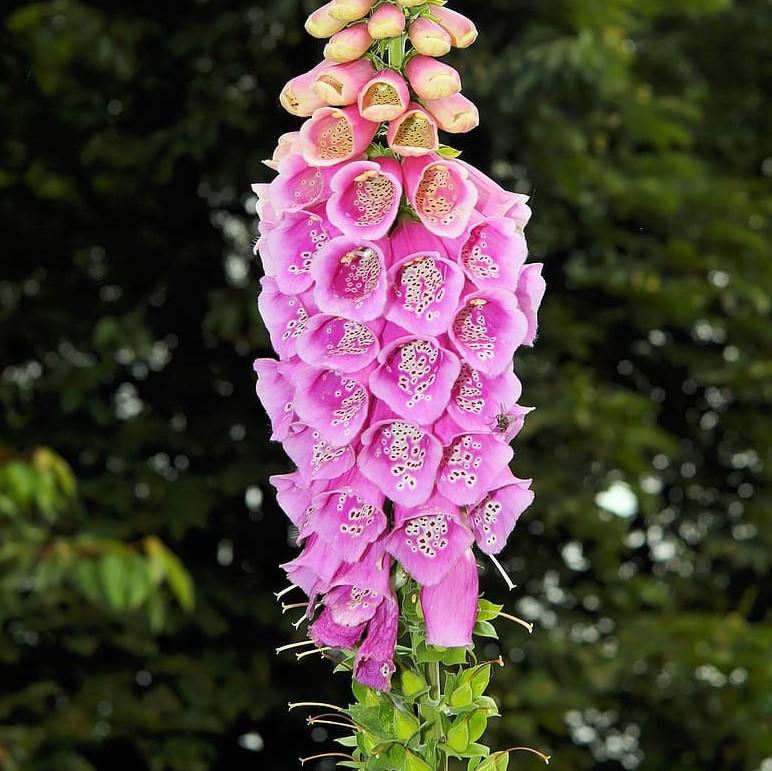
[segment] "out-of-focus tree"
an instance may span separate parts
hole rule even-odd
[[[282,586],[276,563],[293,552],[265,478],[289,465],[268,443],[264,417],[253,401],[250,358],[269,351],[253,305],[257,278],[249,250],[254,227],[250,182],[270,178],[260,164],[278,133],[298,126],[276,104],[283,81],[316,63],[321,47],[304,36],[301,19],[314,5],[293,0],[101,4],[53,0],[7,3],[0,14],[0,402],[3,443],[16,448],[52,447],[75,468],[81,495],[47,520],[45,490],[67,497],[61,481],[35,483],[22,518],[51,546],[92,538],[100,554],[77,550],[64,573],[14,558],[2,562],[0,598],[0,768],[39,769],[285,769],[330,737],[285,717],[287,697],[348,698],[322,661],[276,660],[271,650],[295,634],[269,594]],[[765,0],[672,0],[460,3],[482,29],[479,43],[456,61],[486,123],[462,143],[466,156],[511,187],[532,194],[535,217],[528,230],[533,258],[545,261],[550,288],[538,347],[518,362],[528,402],[538,406],[519,442],[516,473],[534,477],[537,497],[504,559],[520,588],[509,597],[494,574],[485,578],[489,598],[507,603],[538,625],[527,645],[515,631],[500,641],[508,665],[496,679],[504,719],[495,724],[493,741],[549,748],[565,771],[674,768],[680,771],[768,771],[772,750],[770,571],[771,302],[772,118],[764,100],[771,79],[772,6]],[[174,582],[141,600],[130,570],[152,574],[162,542],[194,576],[197,606],[191,614],[172,602]],[[0,512],[0,554],[35,547],[7,529],[16,515]],[[150,596],[166,597],[166,625],[153,630]],[[38,480],[47,475],[34,454],[12,461]],[[109,556],[133,565],[111,584]],[[88,591],[75,575],[93,573]],[[539,761],[522,755],[518,768]]]

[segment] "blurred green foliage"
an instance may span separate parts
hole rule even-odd
[[[314,64],[322,47],[304,36],[301,20],[312,4],[289,0],[209,0],[99,4],[66,0],[11,2],[0,11],[0,399],[2,444],[30,455],[3,457],[0,535],[0,768],[42,771],[294,768],[298,756],[325,750],[329,737],[285,716],[287,699],[346,700],[346,678],[329,676],[325,662],[276,660],[271,650],[295,634],[269,594],[282,586],[277,563],[291,554],[287,529],[264,480],[287,466],[253,398],[250,359],[269,350],[253,304],[258,280],[249,251],[255,225],[248,183],[270,177],[260,165],[280,133],[298,125],[276,105],[282,82]],[[650,769],[689,771],[769,771],[772,755],[770,446],[772,389],[770,217],[772,213],[772,117],[766,100],[772,76],[772,5],[766,0],[493,0],[456,6],[474,15],[483,33],[477,46],[452,57],[483,114],[483,127],[456,145],[509,187],[532,194],[535,216],[529,230],[533,259],[544,260],[550,287],[538,346],[518,361],[528,403],[538,405],[518,445],[515,472],[534,477],[538,495],[504,557],[519,587],[511,596],[492,572],[485,580],[487,596],[537,623],[525,646],[519,629],[503,630],[501,647],[508,664],[491,685],[504,717],[491,725],[494,748],[528,744],[550,752],[563,771]],[[41,448],[50,446],[74,468],[80,493],[74,500],[68,468]],[[194,578],[195,611],[185,574],[172,553]],[[539,759],[521,755],[517,768],[538,767]]]

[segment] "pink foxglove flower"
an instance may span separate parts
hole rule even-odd
[[[384,311],[387,298],[386,256],[382,247],[373,242],[341,236],[329,242],[316,256],[311,267],[312,275],[315,282],[314,295],[316,303],[323,313],[343,316],[352,320],[364,322],[378,319]]]
[[[313,90],[323,103],[332,106],[347,106],[355,104],[362,89],[375,74],[375,68],[369,60],[363,59],[358,59],[349,63],[333,65],[325,69],[316,76],[313,85]]]
[[[293,403],[295,391],[295,386],[287,375],[286,364],[272,359],[256,359],[253,366],[257,378],[256,391],[267,413],[272,426],[272,433],[271,440],[276,441],[283,441],[289,434],[291,424],[296,421]]]
[[[461,93],[457,93],[452,95],[426,101],[426,107],[437,123],[438,127],[443,131],[454,134],[467,133],[478,127],[480,122],[480,117],[478,109],[475,104]]]
[[[426,624],[426,638],[428,644],[447,647],[465,647],[471,644],[473,631],[477,617],[479,586],[477,567],[472,550],[468,548],[439,583],[422,587],[420,595],[421,604]]]
[[[313,115],[303,126],[300,133],[300,143],[303,154],[309,164],[316,166],[332,166],[352,160],[364,153],[378,130],[378,124],[366,120],[361,117],[355,106],[344,108],[324,107],[315,111]]]
[[[366,638],[358,650],[355,661],[354,676],[361,683],[379,691],[389,691],[391,686],[391,678],[396,669],[394,662],[394,654],[397,640],[399,616],[399,607],[396,599],[392,594],[379,605],[375,615],[368,627]]]
[[[476,40],[478,36],[478,31],[475,24],[467,17],[462,14],[442,6],[436,6],[432,8],[432,14],[436,18],[443,29],[449,34],[453,46],[459,48],[466,48],[472,45]]]
[[[420,425],[430,425],[439,419],[446,410],[454,383],[460,372],[460,363],[456,355],[443,348],[432,337],[402,337],[384,348],[378,358],[380,365],[370,376],[369,382],[372,392],[400,416]]]
[[[284,156],[279,163],[278,168],[279,174],[269,188],[272,204],[281,212],[312,208],[328,199],[331,193],[330,181],[337,170],[335,166],[322,168],[309,165],[301,153],[291,152]]]
[[[530,480],[519,480],[507,469],[499,478],[491,491],[469,513],[469,519],[478,547],[487,554],[499,554],[504,547],[520,516],[533,503],[534,495],[530,488]]]
[[[434,57],[442,57],[452,49],[452,39],[450,35],[443,27],[427,18],[422,17],[411,23],[409,30],[409,38],[414,48],[419,54]]]
[[[373,42],[365,22],[348,27],[333,35],[325,47],[324,56],[327,60],[340,63],[350,62],[360,58],[368,51]]]
[[[309,596],[327,591],[334,577],[342,565],[342,561],[321,539],[314,535],[307,540],[302,552],[293,560],[281,566],[292,583],[302,588],[305,593]]]
[[[330,10],[331,17],[347,22],[356,21],[367,15],[377,0],[333,0]]]
[[[296,131],[292,132],[288,132],[280,136],[275,149],[270,160],[264,160],[263,163],[274,171],[279,171],[279,166],[282,160],[287,156],[295,152],[295,148],[299,137],[299,132]]]
[[[392,70],[386,69],[373,76],[360,90],[358,98],[359,113],[368,120],[378,122],[395,120],[405,113],[410,105],[410,92],[407,84],[403,77]]]
[[[397,154],[404,157],[415,157],[424,156],[436,152],[439,148],[438,124],[433,117],[417,104],[411,103],[408,108],[401,116],[390,122],[387,134],[388,145]]]
[[[284,448],[287,454],[298,468],[305,482],[309,484],[316,481],[337,479],[353,468],[356,462],[355,456],[352,448],[348,446],[336,447],[325,440],[318,431],[297,422],[291,428],[290,434],[284,443]]]
[[[513,220],[503,217],[488,217],[480,219],[463,238],[460,248],[455,254],[468,278],[481,289],[501,287],[512,289],[517,286],[521,268],[527,257],[527,246],[524,236]]]
[[[297,471],[289,474],[274,475],[269,478],[269,482],[275,487],[278,504],[294,525],[299,528],[301,527],[314,497],[326,486],[325,482],[308,483],[299,472]]]
[[[375,241],[387,236],[396,219],[402,196],[402,171],[398,162],[389,158],[383,158],[373,161],[360,161],[347,164],[336,174],[332,181],[333,193],[327,205],[328,218],[347,236]]]
[[[471,432],[492,432],[497,430],[499,416],[509,411],[516,403],[522,392],[522,386],[510,367],[501,375],[490,377],[473,368],[467,362],[462,362],[461,371],[453,387],[447,413],[454,423],[464,431]]]
[[[317,109],[325,105],[324,101],[314,92],[314,84],[318,76],[332,66],[332,62],[324,61],[310,71],[294,78],[286,84],[280,95],[280,102],[285,109],[292,114],[301,117],[308,117]]]
[[[309,629],[309,635],[318,647],[331,647],[341,649],[353,649],[361,638],[367,626],[366,621],[356,626],[346,626],[335,622],[329,608],[325,608]]]
[[[283,294],[279,289],[276,280],[270,277],[266,277],[261,280],[262,289],[258,301],[258,308],[269,333],[272,345],[274,349],[282,359],[288,359],[295,356],[297,340],[304,333],[309,314],[306,303],[296,296]]]
[[[469,180],[469,175],[465,167],[453,160],[430,156],[423,158],[407,158],[403,164],[403,172],[407,197],[416,213],[428,230],[441,237],[451,239],[459,237],[466,229],[477,200],[477,190]]]
[[[377,7],[372,14],[368,23],[368,30],[371,36],[375,40],[380,40],[398,37],[403,34],[406,27],[406,18],[404,12],[391,4],[386,3]]]
[[[515,352],[525,339],[528,327],[526,317],[519,309],[515,295],[503,289],[482,290],[468,296],[456,315],[449,333],[452,341],[460,355],[471,367],[491,376],[500,375],[510,366]]]
[[[387,540],[387,548],[392,555],[417,582],[423,586],[436,585],[447,575],[457,561],[474,541],[473,534],[463,522],[460,508],[436,494],[423,505],[408,509],[399,508],[396,512],[396,528]]]
[[[446,445],[437,480],[437,491],[450,501],[460,506],[473,504],[480,500],[490,488],[491,484],[509,464],[513,457],[513,449],[489,434],[463,434],[455,437]]]
[[[361,431],[367,417],[370,404],[369,389],[354,376],[331,370],[311,370],[297,379],[297,392],[294,399],[294,408],[301,421],[317,431],[324,440],[334,447],[349,445],[356,439]]]
[[[383,324],[378,321],[364,323],[337,316],[318,314],[310,319],[306,326],[305,331],[298,339],[296,348],[298,356],[307,363],[314,366],[333,369],[346,373],[353,373],[367,368],[377,357],[380,350],[379,334]]]
[[[414,423],[397,418],[378,421],[362,434],[363,448],[358,459],[358,465],[363,475],[376,484],[392,500],[404,506],[418,506],[430,497],[442,458],[443,448],[439,440],[426,429]]]
[[[519,306],[525,315],[528,323],[528,330],[523,343],[532,347],[535,340],[538,327],[537,315],[546,289],[546,283],[541,275],[542,265],[538,263],[533,263],[524,267],[520,274],[517,286],[517,297]]]
[[[461,77],[456,69],[432,57],[421,55],[417,55],[410,59],[405,66],[405,70],[413,89],[421,100],[434,100],[451,96],[460,92],[462,87]]]
[[[280,291],[288,295],[299,295],[313,286],[311,268],[316,256],[329,241],[340,235],[340,231],[326,219],[323,208],[319,210],[303,210],[287,213],[276,228],[271,231],[262,245],[263,251],[269,255],[273,268],[273,276]]]
[[[305,28],[308,33],[314,37],[322,39],[327,38],[342,30],[346,26],[347,22],[334,17],[331,12],[334,4],[332,0],[312,13],[308,18],[305,24]]]

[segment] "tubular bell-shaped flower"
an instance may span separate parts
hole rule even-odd
[[[395,671],[394,654],[397,640],[399,616],[399,608],[397,600],[393,595],[389,595],[379,606],[368,628],[367,636],[357,652],[354,668],[354,676],[361,683],[379,691],[389,691],[391,687],[391,678]]]
[[[365,369],[377,358],[380,348],[379,334],[383,324],[378,321],[363,323],[337,316],[319,314],[309,319],[304,334],[299,337],[297,343],[297,354],[305,362],[313,366],[330,368],[346,373],[352,373]]]
[[[294,385],[286,373],[286,365],[273,359],[256,359],[253,368],[257,375],[256,392],[266,411],[272,426],[272,433],[271,440],[276,441],[283,441],[289,435],[290,425],[295,421],[295,415],[293,402],[295,390]]]
[[[399,155],[405,157],[414,157],[425,156],[438,150],[439,146],[439,140],[438,127],[435,119],[418,104],[411,103],[406,111],[397,118],[390,122],[387,134],[389,148]]]
[[[490,289],[469,295],[456,315],[450,330],[450,337],[459,354],[472,367],[491,377],[500,374],[510,366],[516,349],[523,343],[527,332],[527,320],[518,307],[517,301],[512,293],[502,289]]]
[[[432,57],[421,55],[417,55],[410,59],[405,66],[405,71],[413,89],[420,99],[427,100],[434,100],[451,96],[461,91],[462,86],[461,77],[456,69]]]
[[[376,8],[372,14],[368,23],[368,30],[371,36],[375,40],[380,40],[398,37],[403,34],[406,27],[406,18],[404,12],[398,8],[388,3],[384,3]]]
[[[419,54],[434,57],[442,57],[452,49],[452,39],[449,33],[437,23],[425,17],[422,17],[411,23],[409,30],[409,38],[414,48]]]
[[[466,48],[472,45],[476,40],[478,36],[478,31],[475,24],[467,17],[462,14],[443,6],[436,6],[432,8],[432,14],[438,21],[441,27],[447,32],[451,39],[453,46],[459,48]]]
[[[438,584],[424,586],[421,590],[420,599],[426,625],[426,640],[431,645],[450,647],[464,647],[470,645],[477,616],[479,587],[478,571],[472,550],[468,547]]]
[[[334,62],[343,63],[350,62],[360,58],[368,51],[373,42],[366,23],[361,23],[345,28],[331,37],[324,50],[324,58]]]
[[[459,237],[467,227],[472,212],[477,201],[477,190],[469,181],[467,169],[456,161],[431,156],[427,158],[407,158],[403,164],[403,171],[407,197],[416,213],[428,230],[441,237],[451,239]]]
[[[347,22],[336,18],[332,15],[332,9],[334,5],[334,0],[332,0],[312,13],[308,18],[305,24],[305,28],[308,33],[314,37],[322,39],[327,38],[335,34],[341,30],[346,26]]]
[[[324,61],[310,71],[295,77],[286,84],[280,95],[280,102],[285,109],[292,114],[301,117],[310,117],[316,109],[322,107],[325,103],[314,90],[314,85],[319,75],[328,70],[332,66],[332,62]]]
[[[376,319],[383,313],[387,298],[386,254],[378,244],[364,240],[354,240],[344,235],[329,242],[317,255],[312,265],[312,275],[315,281],[314,296],[319,309],[324,313],[343,316],[352,320],[364,322]]]
[[[332,0],[332,4],[330,10],[330,15],[334,18],[342,21],[349,22],[358,20],[367,15],[377,0]]]
[[[336,174],[331,183],[333,192],[327,206],[328,218],[347,236],[375,241],[386,237],[396,218],[402,196],[402,171],[398,162],[388,157],[375,160],[349,163]]]
[[[330,182],[336,171],[335,166],[321,168],[309,165],[301,153],[291,152],[284,156],[279,162],[278,167],[279,174],[270,186],[272,201],[278,210],[284,212],[311,208],[320,203],[324,202],[331,194]]]
[[[528,323],[528,330],[523,342],[526,345],[532,346],[535,340],[538,327],[538,320],[537,316],[546,288],[546,283],[542,276],[542,265],[538,263],[533,263],[524,267],[520,274],[516,292],[519,306],[525,315]]]
[[[470,132],[479,126],[480,118],[478,109],[475,104],[461,93],[456,93],[449,96],[428,100],[425,105],[434,118],[439,128],[444,131],[455,134]]]
[[[360,114],[366,119],[377,122],[397,120],[410,106],[410,92],[407,84],[402,76],[392,70],[387,69],[371,77],[371,79],[363,85],[359,92],[358,103]]]
[[[315,111],[313,115],[303,126],[300,133],[300,143],[303,154],[309,164],[316,166],[332,166],[352,160],[357,156],[362,155],[377,132],[378,125],[360,117],[357,107],[352,106],[345,108],[324,107]]]
[[[375,74],[375,68],[369,60],[363,59],[359,59],[345,64],[333,65],[325,69],[317,75],[313,83],[313,91],[324,104],[332,106],[347,106],[355,104],[362,89]]]
[[[297,339],[304,333],[309,314],[307,307],[300,297],[284,294],[279,290],[276,280],[270,277],[265,277],[260,281],[262,289],[258,299],[258,308],[269,333],[272,345],[274,349],[282,359],[289,359],[295,355]]]

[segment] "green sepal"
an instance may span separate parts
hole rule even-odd
[[[489,663],[478,668],[472,676],[470,682],[475,698],[482,697],[490,682],[492,674],[492,668]]]
[[[462,151],[447,145],[440,145],[440,146],[437,152],[440,156],[451,159],[459,158],[462,154]]]
[[[428,686],[424,678],[411,670],[405,669],[401,675],[401,683],[403,693],[408,700],[415,700],[419,695],[428,690]]]
[[[470,744],[470,734],[468,718],[462,717],[455,721],[448,731],[446,739],[446,744],[454,753],[459,754],[465,753]]]
[[[473,634],[477,636],[489,638],[498,639],[498,634],[494,626],[489,621],[477,621],[473,630]]]
[[[500,716],[498,705],[492,697],[482,695],[475,700],[475,704],[478,708],[483,709],[487,712],[489,718]]]
[[[509,752],[504,752],[502,753],[495,753],[486,759],[477,767],[477,771],[506,771],[509,763]]]
[[[474,743],[475,742],[482,737],[487,727],[488,716],[486,710],[477,710],[468,717],[469,733],[470,742]]]
[[[454,708],[462,708],[467,707],[473,704],[475,698],[472,686],[470,682],[464,682],[452,692],[450,699],[450,706]]]
[[[396,709],[394,715],[394,733],[397,740],[404,743],[409,742],[420,730],[420,722],[413,714],[401,709]]]
[[[358,739],[357,735],[347,736],[338,738],[334,740],[338,745],[348,748],[356,748],[358,745]]]
[[[484,599],[480,599],[478,605],[477,622],[495,620],[500,614],[503,609],[503,605],[496,604]]]

